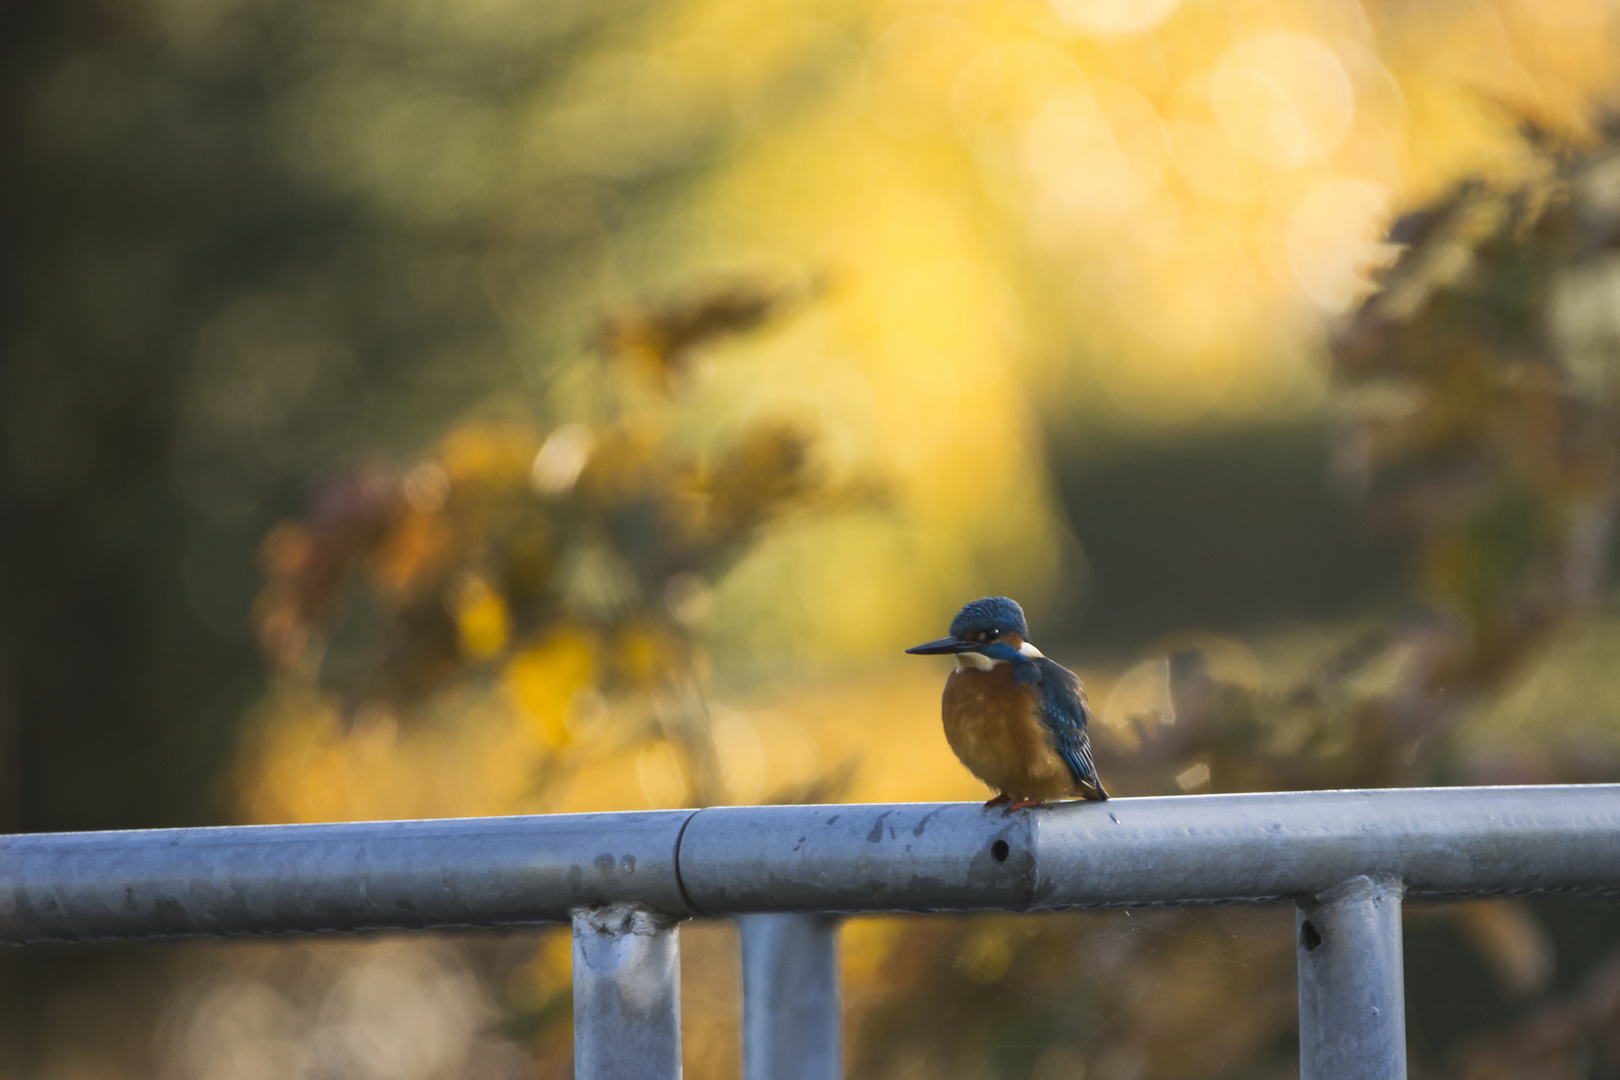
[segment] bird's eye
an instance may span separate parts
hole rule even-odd
[[[997,629],[992,628],[984,633],[984,640],[989,641],[998,637],[1001,632]]]

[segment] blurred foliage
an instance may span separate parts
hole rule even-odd
[[[803,290],[741,284],[613,317],[603,338],[609,355],[584,365],[570,388],[596,402],[597,422],[565,422],[543,435],[525,424],[474,422],[455,429],[428,455],[398,470],[372,466],[328,485],[308,517],[283,523],[268,534],[261,551],[268,581],[254,608],[259,641],[278,683],[261,736],[272,741],[248,767],[264,764],[275,774],[253,789],[272,802],[252,806],[255,818],[311,819],[344,812],[324,800],[350,786],[334,775],[277,772],[289,717],[315,708],[339,743],[411,715],[462,687],[499,687],[519,719],[504,736],[503,771],[529,769],[528,792],[511,797],[547,805],[563,778],[630,756],[668,766],[676,800],[722,801],[729,797],[707,703],[708,661],[698,631],[712,612],[714,584],[772,527],[796,516],[879,504],[875,483],[834,485],[817,469],[813,436],[785,418],[755,418],[724,445],[707,449],[682,446],[668,412],[680,402],[671,392],[689,355],[707,341],[755,328]],[[317,705],[335,668],[340,698]],[[824,784],[793,797],[835,793]],[[374,800],[377,791],[362,786],[355,797]],[[343,654],[345,631],[358,646]],[[454,802],[438,812],[466,812]]]

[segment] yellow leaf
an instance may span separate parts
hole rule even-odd
[[[592,642],[583,634],[565,630],[553,635],[541,644],[517,654],[505,667],[504,680],[507,690],[529,720],[531,730],[549,746],[565,746],[571,741],[566,721],[569,708],[579,691],[593,684],[595,677],[595,650]]]
[[[495,655],[506,645],[509,631],[509,616],[505,601],[482,580],[473,578],[458,591],[455,604],[455,614],[462,652],[470,658],[481,659]]]

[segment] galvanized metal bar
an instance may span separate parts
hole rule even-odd
[[[1403,886],[1396,877],[1359,875],[1316,897],[1299,902],[1296,911],[1300,1032],[1301,1080],[1405,1080],[1407,1073],[1401,914]]]
[[[1551,787],[1418,789],[1116,799],[1103,803],[1071,803],[1008,815],[963,804],[922,804],[711,808],[693,817],[681,842],[680,869],[687,896],[700,913],[1011,909],[1276,899],[1319,893],[1358,873],[1389,873],[1406,881],[1408,896],[1455,896],[1556,889],[1620,888],[1620,785]]]
[[[1509,891],[1615,888],[1620,885],[1620,785],[1360,790],[1122,800],[1067,807],[1038,820],[1036,904],[1042,907],[1150,902],[1163,903],[1227,899],[1264,900],[1319,893],[1354,875],[1384,873],[1404,880],[1408,896],[1481,895]]]
[[[837,949],[838,919],[816,915],[744,915],[737,918],[741,936],[743,987],[743,1080],[840,1080],[843,1074],[842,1007]]]
[[[515,924],[563,920],[579,904],[625,900],[671,915],[1021,909],[1278,898],[1317,894],[1356,874],[1389,874],[1406,881],[1408,896],[1456,896],[1553,889],[1620,889],[1620,785],[1358,791],[1126,799],[1056,806],[1008,815],[969,804],[724,807],[695,811],[0,837],[0,942]]]
[[[687,914],[676,871],[676,848],[692,810],[419,821],[0,836],[0,939],[8,942],[505,925],[568,921],[572,907],[595,902],[629,901],[672,914]]]
[[[986,811],[976,804],[900,804],[742,807],[717,807],[698,812],[683,835],[681,856],[682,882],[695,909],[709,915],[769,912],[925,911],[943,909],[1019,909],[1032,905],[1035,874],[1032,815]]]
[[[573,915],[573,964],[575,1080],[678,1080],[682,1076],[678,922],[671,917],[634,904],[618,903],[577,908]]]

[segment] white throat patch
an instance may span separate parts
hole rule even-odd
[[[995,666],[1006,661],[994,659],[981,653],[971,652],[956,653],[956,669],[961,672],[970,668],[985,671],[993,670]],[[1018,649],[1022,655],[1032,658],[1041,658],[1045,655],[1029,642],[1023,642]]]

